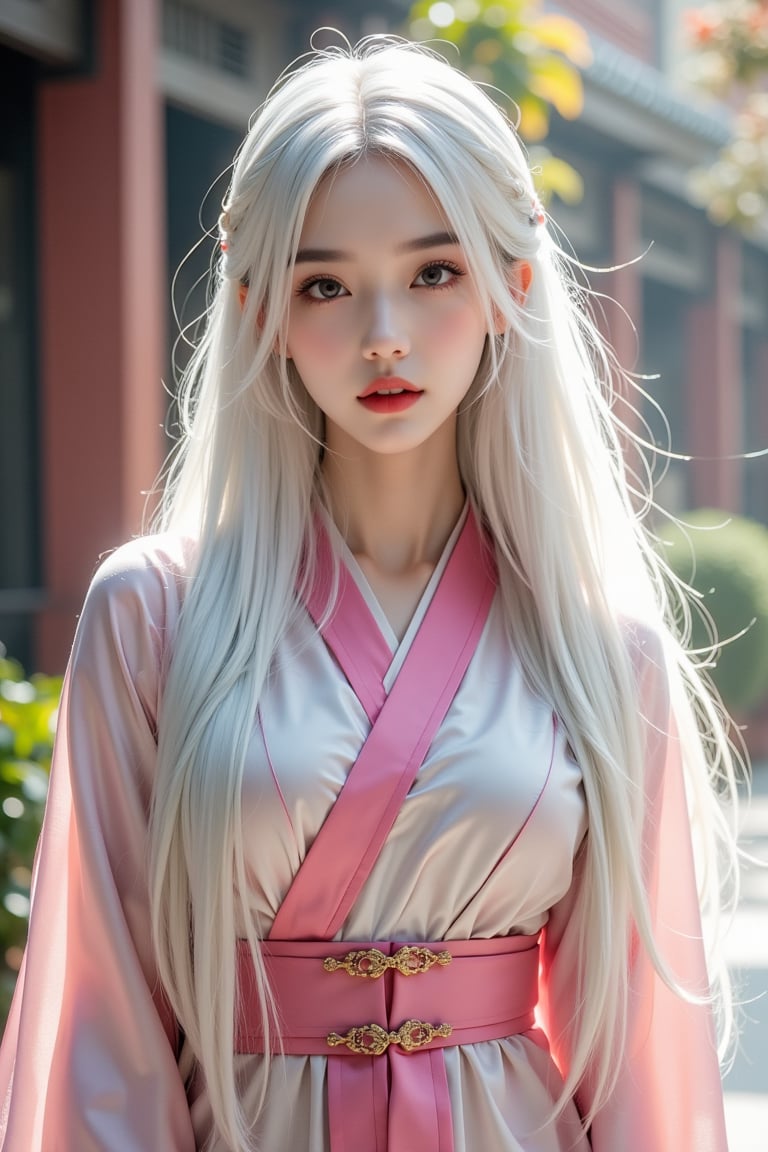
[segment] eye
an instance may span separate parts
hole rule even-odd
[[[334,300],[344,295],[348,295],[347,291],[340,282],[331,277],[323,276],[316,276],[303,282],[297,289],[297,295],[307,297],[313,300],[321,301]]]
[[[448,261],[435,261],[426,266],[419,272],[414,281],[415,286],[431,288],[441,288],[450,286],[459,277],[463,276],[464,272],[456,265]]]

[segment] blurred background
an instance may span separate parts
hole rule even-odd
[[[659,502],[692,527],[682,533],[659,518],[655,527],[671,564],[697,587],[723,638],[745,633],[721,652],[713,676],[756,761],[756,793],[746,830],[755,851],[768,851],[768,458],[768,9],[761,0],[731,0],[703,5],[677,0],[462,0],[416,3],[393,0],[0,0],[0,643],[0,846],[0,951],[6,959],[0,998],[8,996],[23,946],[31,861],[44,796],[52,719],[80,605],[99,556],[140,530],[147,497],[171,444],[174,380],[189,354],[178,321],[190,337],[205,306],[205,277],[215,250],[215,227],[232,157],[254,111],[283,67],[307,49],[312,31],[322,26],[340,29],[349,40],[385,31],[441,42],[450,60],[497,89],[502,103],[519,121],[551,219],[590,272],[600,325],[610,337],[623,367],[645,377],[622,416],[672,457],[653,464]],[[732,1143],[736,1152],[764,1146],[768,1106],[768,1015],[760,996],[768,990],[768,888],[759,874],[749,877],[732,962],[744,972],[748,1043],[730,1081],[730,1123],[745,1117],[757,1143],[749,1144],[744,1123]]]
[[[173,387],[172,350],[179,332],[171,310],[170,278],[180,268],[173,297],[186,325],[205,308],[204,277],[215,245],[202,229],[214,229],[234,152],[254,111],[281,69],[307,48],[312,30],[327,24],[350,38],[386,30],[458,41],[462,66],[510,94],[522,109],[522,130],[550,192],[550,212],[583,263],[625,268],[592,276],[593,288],[616,300],[602,317],[625,368],[652,375],[643,412],[658,443],[666,444],[665,428],[651,401],[659,403],[668,420],[672,450],[691,461],[671,461],[658,498],[676,513],[710,507],[768,522],[768,458],[744,455],[768,447],[768,211],[760,193],[768,187],[766,140],[755,193],[741,192],[744,212],[722,227],[741,173],[723,162],[745,83],[732,93],[724,81],[740,65],[730,40],[717,41],[717,12],[744,9],[758,20],[766,4],[733,2],[691,11],[682,0],[574,0],[565,4],[480,0],[411,4],[396,0],[0,0],[0,639],[25,666],[60,673],[66,660],[79,607],[99,555],[139,530],[145,497],[171,444],[164,432]],[[725,193],[707,203],[701,181],[718,166],[725,169]],[[756,23],[753,55],[768,76],[768,29]],[[746,698],[756,728],[758,701]],[[749,737],[765,751],[768,733]],[[720,85],[722,100],[704,88]]]

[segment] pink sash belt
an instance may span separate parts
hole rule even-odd
[[[268,941],[261,946],[279,1012],[279,1033],[271,1042],[272,1051],[288,1054],[328,1056],[329,1123],[332,1152],[401,1152],[414,1148],[450,1152],[453,1146],[449,1097],[442,1048],[517,1035],[534,1027],[534,1010],[538,995],[538,942],[536,937],[514,937],[422,944],[387,942]],[[235,1043],[237,1053],[256,1053],[264,1050],[258,997],[248,947],[242,942],[238,949],[239,1004]]]

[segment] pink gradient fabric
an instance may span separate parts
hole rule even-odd
[[[391,691],[385,694],[381,635],[360,591],[345,572],[329,624],[320,630],[361,703],[371,694],[370,731],[337,799],[304,860],[273,922],[269,939],[333,939],[360,895],[421,765],[466,672],[486,623],[497,582],[491,551],[484,544],[474,516],[467,516],[427,611]],[[407,1133],[423,1152],[453,1152],[451,1114],[444,1060],[434,1039],[428,1049],[407,1053],[393,1046],[387,1051],[388,1077],[365,1066],[382,1058],[345,1055],[345,1050],[311,1050],[329,1058],[328,1124],[331,1152],[375,1152],[400,1143]],[[527,1019],[500,1031],[488,1027],[492,1017],[469,972],[457,984],[438,968],[414,977],[388,972],[381,989],[363,977],[364,990],[373,993],[370,1013],[361,1009],[358,1025],[378,1024],[391,1033],[409,1020],[440,1024],[457,1012],[468,1022],[466,1041],[501,1037],[532,1027],[535,997],[530,990],[524,1008]],[[326,1006],[342,1009],[334,1003],[320,963],[302,965],[303,981]],[[522,971],[519,963],[501,968],[498,954],[486,968],[486,991],[505,978],[515,984]],[[317,578],[318,591],[331,579],[330,542],[322,533]],[[421,994],[414,997],[412,1012],[398,1003],[417,980]],[[326,1035],[335,1031],[350,1010],[327,1015]],[[303,982],[297,979],[279,1003],[286,1012]],[[423,1014],[436,985],[439,1021]],[[307,605],[318,627],[323,603]],[[372,1096],[360,1087],[371,1080],[375,1086]],[[379,1126],[386,1112],[386,1129]]]
[[[616,1093],[585,1137],[574,1101],[553,1121],[550,1112],[568,1062],[567,1026],[576,1011],[574,980],[580,924],[576,915],[587,814],[580,774],[549,704],[532,692],[510,647],[497,595],[469,666],[336,941],[474,941],[540,936],[539,1026],[507,1037],[441,1048],[445,1079],[435,1097],[443,1115],[449,1102],[453,1152],[726,1152],[722,1100],[709,1011],[670,994],[639,950],[632,958],[633,1003],[629,1042]],[[146,907],[147,814],[154,776],[164,654],[171,650],[189,565],[187,549],[174,539],[159,536],[127,544],[102,567],[92,587],[79,625],[63,697],[47,813],[36,864],[29,946],[0,1052],[0,1149],[10,1152],[226,1152],[214,1131],[203,1073],[183,1084],[177,1065],[178,1034],[158,981]],[[268,932],[370,732],[371,719],[307,614],[298,619],[278,649],[246,755],[243,802],[249,908]],[[678,750],[654,640],[638,632],[639,708],[648,721],[645,858],[658,940],[675,972],[693,989],[705,987],[686,802]],[[329,1152],[329,1094],[343,1107],[350,1101],[334,1070],[344,1066],[319,1054],[274,1056],[270,1093],[253,1131],[268,1152]],[[464,522],[458,524],[403,640],[398,642],[350,553],[344,561],[390,653],[381,687],[388,696],[413,645]],[[263,1056],[247,1052],[235,1057],[243,1106],[255,1112]],[[413,1152],[419,1134],[392,1129],[389,1152]],[[388,1113],[409,1114],[396,1098],[374,1118],[379,1132],[387,1129]],[[387,1077],[387,1061],[367,1061],[369,1078]]]
[[[459,687],[487,621],[496,586],[495,571],[473,516],[467,516],[439,583],[391,691],[385,693],[380,634],[359,590],[347,576],[341,584],[333,617],[321,633],[361,703],[370,692],[370,731],[337,799],[317,835],[277,913],[270,932],[270,939],[331,939],[343,925],[373,867],[415,777]],[[326,571],[318,564],[318,586],[324,586],[330,577],[327,547],[320,557],[326,561]],[[319,625],[320,605],[309,603],[309,612]]]
[[[591,1129],[593,1149],[688,1149],[692,1152],[726,1152],[727,1142],[713,1019],[707,1008],[684,1002],[659,977],[635,940],[631,971],[630,1015],[626,1051],[619,1084],[608,1105],[601,1110]],[[677,733],[671,721],[659,639],[638,629],[634,653],[639,685],[639,702],[647,733],[646,807],[643,858],[657,944],[672,973],[691,994],[706,998],[709,985],[705,963],[686,795]],[[552,910],[545,931],[541,987],[542,1018],[551,1035],[564,1037],[561,1048],[553,1045],[559,1063],[568,1066],[567,1022],[561,1007],[573,994],[573,973],[578,954],[571,909],[581,878],[578,860],[572,892]],[[579,1099],[583,1109],[590,1103],[588,1082]]]
[[[453,1147],[451,1112],[442,1048],[504,1038],[533,1030],[538,990],[539,955],[537,938],[513,937],[441,943],[432,950],[449,952],[451,961],[410,977],[391,971],[376,979],[351,976],[341,969],[328,973],[322,963],[327,956],[340,960],[351,950],[349,943],[270,941],[264,945],[266,968],[279,1010],[279,1023],[271,1045],[273,1052],[328,1057],[330,1151],[378,1152],[382,1149],[404,1147],[401,1134],[419,1132],[419,1152],[450,1152]],[[373,1022],[391,1031],[410,1020],[452,1024],[451,1036],[433,1038],[428,1048],[406,1053],[393,1045],[381,1056],[359,1056],[342,1047],[329,1050],[327,1036]],[[236,1027],[235,1050],[241,1054],[265,1051],[258,999],[248,947],[241,943],[238,953],[241,1004]],[[354,949],[376,948],[388,957],[398,951],[399,942],[355,942]]]

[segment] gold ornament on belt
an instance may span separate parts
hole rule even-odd
[[[448,1038],[452,1032],[452,1026],[448,1024],[435,1025],[415,1020],[408,1020],[395,1031],[390,1032],[378,1025],[374,1024],[353,1027],[344,1036],[334,1033],[328,1035],[327,1042],[330,1047],[345,1046],[356,1054],[372,1056],[382,1055],[390,1045],[397,1045],[407,1052],[417,1050],[438,1037]]]
[[[451,953],[447,951],[435,952],[423,946],[405,945],[390,957],[376,948],[364,950],[350,951],[340,960],[331,957],[324,959],[323,968],[328,972],[342,970],[353,976],[376,979],[383,975],[386,970],[395,970],[406,977],[426,972],[436,964],[443,966],[450,964],[452,959]]]

